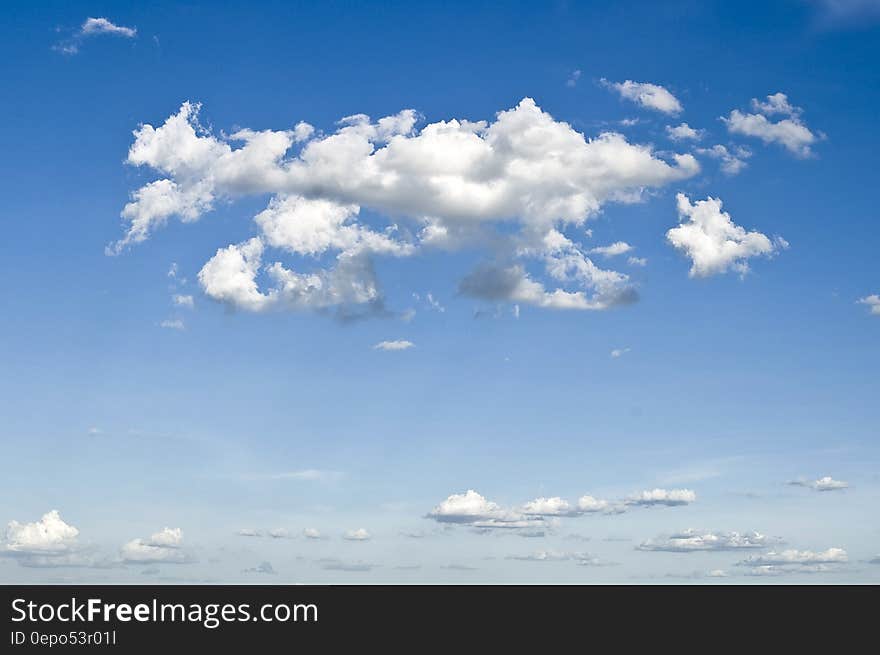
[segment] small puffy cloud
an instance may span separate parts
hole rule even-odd
[[[357,528],[359,529],[350,530],[344,533],[343,538],[350,541],[367,541],[372,538],[371,534],[364,528]]]
[[[273,567],[271,563],[267,561],[263,561],[255,567],[249,568],[243,570],[244,573],[252,573],[274,575],[276,572]]]
[[[620,348],[611,350],[610,355],[611,358],[619,358],[632,350],[629,348]]]
[[[182,547],[183,534],[180,528],[165,528],[145,539],[139,538],[131,540],[122,546],[120,553],[121,560],[126,563],[190,563],[195,561],[194,557]]]
[[[689,273],[690,277],[704,277],[733,269],[741,274],[747,273],[749,269],[747,260],[756,256],[770,256],[789,245],[780,236],[772,240],[760,232],[746,230],[732,221],[730,214],[722,211],[721,199],[709,198],[692,203],[686,195],[680,193],[676,196],[680,225],[667,231],[667,240],[677,249],[685,253],[693,261]]]
[[[687,123],[683,122],[677,126],[666,126],[665,130],[668,137],[673,141],[696,140],[701,140],[704,131],[692,128]]]
[[[628,497],[625,501],[626,505],[641,506],[679,506],[691,504],[696,501],[696,496],[695,492],[689,489],[675,489],[669,490],[660,488],[656,488],[652,490],[646,490]]]
[[[829,476],[825,476],[815,480],[805,480],[801,479],[788,482],[789,485],[809,488],[815,491],[821,491],[819,492],[842,490],[849,487],[848,482],[836,480]]]
[[[682,552],[713,551],[726,551],[748,549],[759,549],[780,543],[778,539],[769,537],[757,532],[715,532],[690,529],[681,532],[663,536],[648,540],[640,544],[637,549],[645,551]]]
[[[587,252],[593,254],[598,254],[605,257],[610,257],[624,254],[633,250],[633,247],[627,243],[622,241],[618,241],[607,246],[594,247]]]
[[[239,529],[236,533],[237,536],[248,537],[262,537],[264,533],[260,530],[248,528],[242,528],[244,529]]]
[[[747,164],[745,160],[751,156],[751,152],[747,148],[737,147],[732,151],[723,145],[718,144],[708,148],[696,148],[697,153],[720,161],[720,168],[723,173],[730,176],[736,175],[746,168]]]
[[[270,538],[275,539],[288,539],[292,537],[288,530],[282,528],[270,529],[267,534]]]
[[[648,262],[647,258],[631,256],[627,258],[627,263],[632,266],[645,267]]]
[[[89,17],[82,24],[70,37],[54,45],[53,49],[65,55],[73,55],[78,53],[83,41],[89,38],[104,35],[114,36],[131,39],[137,36],[137,28],[118,25],[103,17]]]
[[[181,331],[185,329],[185,324],[183,320],[179,319],[166,319],[160,322],[159,326],[164,329],[171,329]]]
[[[680,113],[683,109],[681,103],[672,93],[662,86],[650,83],[642,83],[629,80],[619,83],[609,82],[603,78],[602,83],[606,86],[615,90],[622,98],[634,102],[642,107],[673,115]]]
[[[802,110],[789,104],[786,94],[779,93],[768,96],[766,103],[752,99],[752,109],[759,113],[745,113],[735,109],[731,111],[728,117],[721,117],[730,133],[758,138],[766,144],[775,143],[780,144],[797,157],[808,157],[812,155],[811,147],[823,137],[812,132],[803,121],[801,117]],[[774,122],[771,117],[780,113],[786,117]]]
[[[500,506],[484,497],[474,490],[468,490],[462,494],[452,494],[433,509],[427,516],[440,522],[459,523],[470,523],[478,520],[487,519],[497,515],[502,512]]]
[[[859,299],[857,303],[866,305],[869,309],[870,314],[875,315],[880,315],[880,295],[876,294],[872,294]]]
[[[192,295],[175,294],[172,297],[173,304],[176,306],[191,309],[194,307],[194,300]]]
[[[407,340],[392,340],[390,341],[383,341],[378,343],[373,346],[373,349],[385,351],[397,351],[406,350],[414,347],[415,344]]]
[[[324,538],[322,534],[318,529],[314,528],[305,528],[302,533],[304,538],[309,539],[316,540]]]

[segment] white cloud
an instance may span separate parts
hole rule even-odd
[[[308,539],[313,539],[315,540],[323,538],[322,533],[318,529],[314,528],[305,528],[303,531],[303,536]]]
[[[192,309],[194,306],[194,300],[192,295],[176,294],[172,296],[173,305],[177,306]]]
[[[515,509],[507,509],[471,490],[461,494],[453,494],[427,514],[427,518],[431,518],[439,522],[468,525],[488,532],[496,528],[514,529],[522,533],[527,529],[556,528],[561,518],[582,516],[588,514],[620,514],[626,512],[629,506],[676,506],[690,504],[696,500],[695,492],[686,489],[674,490],[655,489],[617,501],[610,501],[587,495],[581,496],[575,504],[560,497],[539,497]]]
[[[108,557],[98,558],[94,547],[80,544],[78,540],[79,530],[63,520],[57,510],[52,510],[43,515],[40,520],[32,523],[20,523],[14,520],[9,522],[0,543],[0,556],[10,557],[15,559],[20,566],[31,568],[66,568],[71,567],[108,568],[119,565]]]
[[[771,551],[764,554],[752,556],[738,563],[741,566],[779,566],[802,565],[840,564],[849,561],[845,549],[832,547],[824,551],[817,552],[807,550],[801,551],[792,549],[780,551]]]
[[[108,35],[126,38],[136,38],[138,29],[115,24],[104,17],[89,17],[83,23],[70,37],[55,44],[52,49],[66,55],[72,55],[77,54],[82,43],[85,39],[102,35]]]
[[[510,110],[499,112],[494,121],[447,120],[415,128],[418,115],[410,109],[374,122],[362,115],[344,118],[336,131],[327,135],[301,123],[292,131],[240,130],[228,136],[216,136],[198,124],[199,105],[187,102],[161,126],[143,125],[137,129],[127,160],[130,165],[148,167],[163,176],[136,190],[122,211],[127,233],[107,249],[111,255],[146,239],[175,215],[185,222],[196,221],[219,201],[254,195],[272,194],[268,207],[254,218],[259,235],[219,249],[199,273],[200,284],[210,298],[250,312],[274,309],[324,309],[346,305],[381,306],[382,296],[369,259],[377,255],[410,256],[425,248],[491,244],[505,259],[538,258],[550,277],[576,286],[575,290],[547,289],[518,263],[509,262],[493,267],[517,278],[505,289],[509,300],[551,308],[605,309],[625,297],[626,275],[596,268],[576,243],[561,235],[560,226],[582,224],[608,202],[639,202],[643,190],[692,177],[700,168],[692,154],[673,154],[668,161],[656,156],[650,146],[631,144],[620,134],[607,132],[590,139],[540,109],[529,97]],[[268,248],[311,259],[320,269],[296,273],[278,261],[262,262]],[[395,216],[406,224],[375,228],[367,225],[360,208],[372,210],[371,218]],[[257,278],[264,273],[270,286],[262,290]],[[329,268],[321,258],[329,253],[334,258]],[[512,234],[508,227],[512,222],[519,230]]]
[[[371,534],[364,528],[359,528],[354,530],[350,530],[344,533],[343,537],[345,540],[356,541],[366,541],[372,538]]]
[[[667,239],[676,248],[684,252],[693,262],[689,273],[690,277],[702,277],[725,272],[731,269],[743,274],[749,271],[747,259],[760,255],[769,256],[788,246],[784,239],[777,237],[773,240],[758,231],[748,232],[733,222],[729,214],[722,211],[722,200],[710,197],[692,204],[687,196],[680,193],[676,195],[680,225],[667,231]]]
[[[610,353],[610,358],[619,358],[623,355],[631,351],[631,348],[623,348],[619,349],[613,349]]]
[[[782,93],[767,95],[767,102],[762,102],[755,98],[751,99],[751,105],[753,110],[766,115],[781,114],[791,116],[800,114],[802,111],[800,108],[792,106],[789,102],[786,94]]]
[[[85,35],[90,35],[109,34],[132,38],[136,36],[137,32],[136,28],[131,28],[115,24],[103,17],[95,18],[89,17],[83,24],[80,29],[80,34]]]
[[[159,325],[162,328],[166,329],[181,330],[185,330],[185,324],[183,320],[179,319],[166,319],[161,321]]]
[[[383,341],[378,343],[373,346],[373,349],[387,351],[397,351],[406,350],[414,347],[415,344],[406,340],[393,340],[391,341]]]
[[[488,500],[474,490],[468,490],[463,494],[455,494],[451,495],[432,510],[427,516],[441,523],[467,524],[479,528],[522,528],[532,526],[543,519],[539,516],[529,516],[503,509],[497,504]]]
[[[766,144],[778,143],[798,157],[808,157],[812,155],[811,147],[822,138],[821,134],[814,134],[801,119],[802,110],[789,104],[786,94],[778,93],[768,96],[767,102],[761,102],[756,99],[752,99],[752,108],[759,113],[744,113],[736,109],[732,110],[727,118],[722,117],[730,133],[758,138]],[[787,116],[775,122],[766,117],[781,114]]]
[[[639,296],[626,275],[615,271],[598,268],[585,254],[580,246],[556,230],[551,230],[538,239],[519,248],[519,254],[542,259],[548,276],[560,282],[579,285],[582,290],[570,291],[560,288],[550,291],[540,282],[534,279],[520,263],[508,266],[484,265],[479,267],[464,278],[459,285],[459,291],[463,294],[490,301],[507,301],[556,309],[601,310],[634,302]]]
[[[566,81],[566,86],[570,88],[574,88],[577,84],[582,74],[581,70],[577,69],[572,72],[569,77]]]
[[[266,292],[260,291],[256,278],[262,267],[263,242],[258,236],[245,242],[221,248],[200,270],[198,278],[206,294],[213,299],[239,309],[256,312],[277,309],[325,309],[347,305],[380,304],[381,299],[373,271],[368,259],[360,256],[340,256],[335,267],[308,274],[300,274],[286,268],[278,261],[264,268],[274,286]]]
[[[183,534],[180,528],[171,528],[165,527],[159,532],[155,533],[146,539],[136,538],[124,544],[121,549],[120,554],[121,560],[126,563],[189,563],[195,561],[194,557],[182,547]]]
[[[875,315],[880,315],[880,295],[876,294],[872,294],[859,299],[857,302],[860,304],[863,304],[869,307],[870,314]]]
[[[692,128],[685,121],[677,126],[666,126],[665,130],[668,137],[673,141],[694,140],[700,140],[703,135],[703,131]]]
[[[848,482],[836,480],[829,476],[825,476],[815,480],[797,480],[789,482],[790,485],[795,486],[807,487],[816,491],[832,491],[845,489],[849,487]]]
[[[689,529],[681,532],[663,536],[643,542],[636,548],[647,551],[686,552],[705,551],[723,551],[764,548],[770,545],[779,543],[778,539],[769,537],[757,532],[740,533],[736,532],[714,532]]]
[[[607,246],[595,247],[587,251],[592,254],[598,254],[607,257],[617,256],[631,251],[634,248],[629,244],[622,241],[618,241]]]
[[[51,555],[67,553],[76,548],[76,540],[79,534],[79,530],[63,520],[57,510],[51,510],[42,516],[41,520],[31,523],[20,523],[14,520],[8,523],[3,541],[0,545],[0,553],[28,555],[33,554]]]
[[[694,491],[687,489],[675,489],[669,490],[658,488],[652,490],[648,490],[629,496],[625,501],[626,505],[645,506],[673,506],[688,505],[696,501],[696,495]]]
[[[735,153],[731,151],[723,145],[718,144],[708,148],[700,148],[696,149],[697,153],[719,160],[721,162],[720,166],[723,173],[730,176],[736,175],[746,168],[747,164],[745,159],[751,157],[751,153],[748,149],[740,147],[735,148]]]
[[[631,256],[627,258],[627,263],[633,266],[637,266],[642,267],[646,266],[648,262],[647,258]]]
[[[613,83],[603,79],[602,83],[618,92],[622,98],[629,100],[638,104],[642,107],[674,115],[684,110],[679,100],[670,92],[662,86],[650,83],[643,83],[627,80],[621,83]]]

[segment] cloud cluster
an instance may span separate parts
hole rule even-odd
[[[683,111],[683,107],[680,102],[672,93],[662,86],[650,83],[635,82],[630,80],[618,83],[608,81],[603,78],[601,83],[614,90],[623,98],[633,102],[645,108],[671,115],[677,114]]]
[[[660,159],[649,146],[630,143],[623,135],[609,131],[589,139],[525,98],[515,107],[498,113],[493,121],[447,120],[416,127],[419,115],[411,108],[375,121],[364,115],[345,116],[328,135],[303,122],[281,131],[241,129],[229,135],[214,135],[198,122],[199,105],[187,102],[158,128],[144,123],[136,131],[126,162],[155,171],[161,176],[136,190],[121,212],[127,232],[107,250],[112,255],[146,239],[173,216],[185,222],[196,221],[219,201],[270,193],[270,204],[254,217],[257,236],[219,248],[198,274],[199,283],[208,297],[242,310],[317,309],[356,305],[381,307],[382,295],[370,261],[377,256],[409,257],[426,248],[449,248],[490,243],[496,260],[476,270],[461,283],[459,291],[482,299],[523,303],[552,308],[603,309],[635,299],[626,275],[596,267],[580,245],[563,234],[565,226],[579,225],[599,211],[606,202],[637,202],[646,188],[659,187],[691,177],[700,169],[690,153]],[[549,290],[524,264],[535,260],[559,287]],[[301,261],[297,271],[276,260],[263,262],[269,249]],[[371,210],[369,221],[388,219],[383,226],[370,226],[363,210]]]
[[[758,256],[770,256],[789,245],[780,237],[771,239],[759,231],[748,231],[733,222],[729,213],[722,211],[722,200],[711,197],[692,203],[686,195],[680,193],[676,195],[680,225],[667,231],[667,240],[691,259],[692,263],[689,273],[690,277],[702,277],[725,272],[732,269],[743,275],[749,271],[748,259]]]
[[[689,124],[684,122],[676,126],[666,126],[665,130],[668,137],[673,141],[694,140],[701,140],[704,131],[695,129],[688,125]]]
[[[766,144],[777,143],[796,156],[804,158],[813,155],[811,147],[822,138],[821,134],[814,134],[801,119],[802,110],[790,104],[787,97],[783,92],[766,96],[767,100],[763,102],[752,98],[752,110],[756,113],[745,113],[735,109],[730,112],[729,116],[722,118],[730,133],[758,138]],[[770,117],[780,115],[785,116],[774,122]]]
[[[372,535],[364,528],[360,528],[347,531],[343,534],[343,539],[351,541],[367,541],[371,539]]]
[[[560,497],[540,497],[530,501],[517,508],[505,508],[470,489],[462,494],[452,494],[427,514],[427,518],[443,523],[462,524],[482,529],[504,528],[509,529],[533,529],[542,527],[548,522],[564,517],[576,517],[591,514],[620,514],[632,507],[681,506],[696,502],[696,493],[687,489],[655,489],[643,491],[618,501],[598,499],[590,495],[581,496],[574,504]]]
[[[637,549],[645,551],[684,552],[713,551],[727,551],[747,549],[759,549],[780,543],[780,539],[769,537],[757,532],[717,532],[688,529],[681,532],[650,539],[638,545]]]

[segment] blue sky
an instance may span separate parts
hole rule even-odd
[[[790,2],[556,3],[334,4],[16,3],[0,28],[4,89],[0,112],[4,209],[0,400],[0,523],[10,523],[0,544],[2,581],[529,582],[729,581],[843,582],[880,581],[880,476],[876,410],[880,309],[875,200],[880,7],[874,1]]]

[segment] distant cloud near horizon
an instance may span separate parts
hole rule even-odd
[[[393,340],[391,341],[383,341],[378,343],[373,346],[373,350],[392,351],[396,351],[407,350],[415,347],[415,344],[407,340]]]
[[[787,484],[791,486],[797,486],[809,488],[815,491],[823,492],[841,490],[848,488],[849,484],[844,481],[835,480],[830,476],[825,476],[815,480],[807,480],[801,479],[790,481]]]

